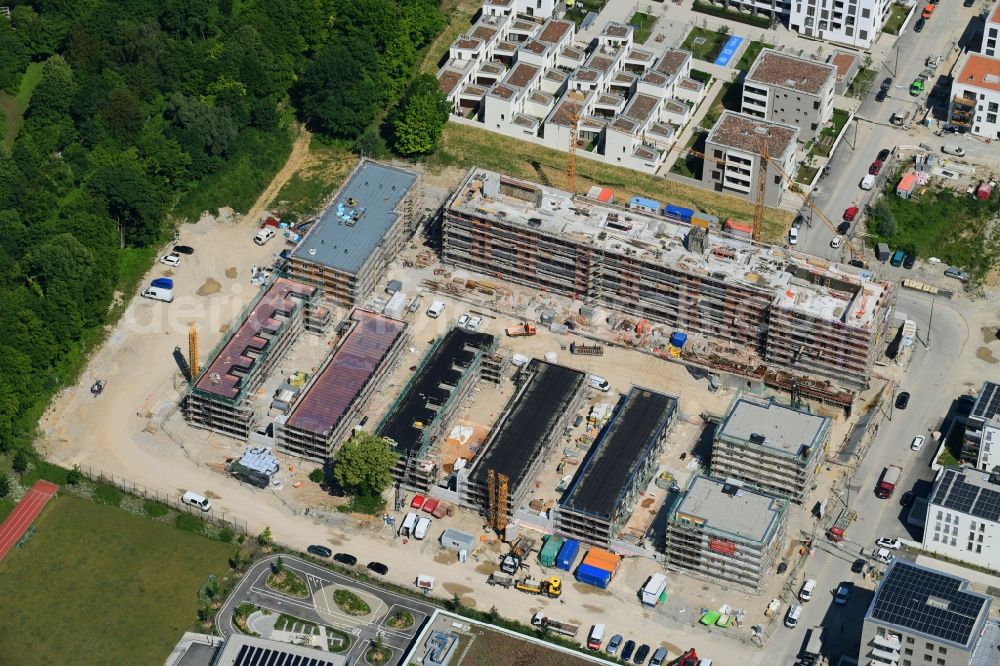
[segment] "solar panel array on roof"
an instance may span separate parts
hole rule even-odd
[[[996,416],[1000,415],[1000,385],[992,382],[985,382],[972,411],[972,416],[985,419],[990,419]]]
[[[968,645],[979,621],[987,597],[965,591],[966,580],[900,561],[894,560],[876,591],[870,614],[871,619],[894,625],[963,646]]]
[[[290,654],[280,650],[250,645],[242,645],[232,666],[335,666],[335,663],[321,658],[313,658]]]
[[[967,480],[969,474],[984,474],[975,470],[969,470],[965,472],[955,469],[946,469],[934,495],[932,503],[953,510],[972,515],[978,518],[993,521],[1000,520],[1000,490],[995,490],[972,483]]]

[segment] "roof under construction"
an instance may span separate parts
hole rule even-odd
[[[577,393],[583,388],[585,376],[583,372],[534,358],[521,372],[519,389],[508,403],[483,446],[483,452],[474,460],[469,479],[482,483],[486,482],[488,469],[509,477],[511,488],[519,487],[525,472],[553,434],[553,430]]]
[[[670,423],[677,406],[677,398],[647,388],[634,387],[620,401],[611,417],[592,446],[559,504],[571,510],[598,516],[611,516],[630,489],[631,478],[641,468],[654,449],[661,434]]]
[[[379,428],[378,435],[392,440],[400,454],[415,453],[419,450],[423,433],[438,415],[439,411],[465,376],[479,348],[492,345],[494,336],[484,333],[471,333],[455,327],[444,336],[409,384],[404,395],[400,397],[394,410]]]

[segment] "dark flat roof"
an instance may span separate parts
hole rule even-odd
[[[494,340],[493,336],[485,333],[470,333],[455,327],[446,334],[419,371],[397,403],[395,410],[388,416],[379,429],[378,435],[393,440],[399,453],[416,452],[419,448],[420,440],[424,430],[433,422],[438,412],[428,405],[440,406],[448,398],[474,357],[475,349],[484,346],[491,346]]]
[[[970,416],[988,421],[1000,415],[1000,385],[990,381],[985,381],[978,395]]]
[[[355,310],[350,317],[356,323],[341,343],[330,355],[326,363],[305,389],[287,418],[288,426],[327,437],[362,391],[386,355],[404,332],[407,326],[405,322],[362,310]]]
[[[276,318],[280,315],[289,316],[297,303],[289,296],[296,296],[301,299],[311,298],[318,289],[283,277],[276,279],[249,309],[246,317],[202,373],[195,385],[196,389],[234,400],[242,389],[242,377],[233,372],[248,374],[260,355],[266,351],[270,343],[269,339],[261,335],[261,331],[275,334],[287,323]]]
[[[867,612],[866,618],[928,637],[970,649],[989,613],[990,597],[965,590],[969,582],[965,579],[894,558],[885,572]]]
[[[583,386],[586,375],[582,372],[534,358],[523,371],[527,373],[526,382],[508,403],[500,419],[494,426],[484,446],[484,453],[476,458],[469,478],[485,484],[488,470],[492,469],[507,476],[512,490],[520,485],[523,476],[534,456],[552,434],[552,430],[577,393]]]
[[[632,387],[628,394],[621,399],[610,419],[592,446],[560,502],[561,505],[573,510],[599,516],[611,516],[626,490],[632,476],[650,454],[660,433],[666,428],[677,406],[677,398],[642,387]]]
[[[931,504],[967,514],[971,516],[992,522],[1000,521],[1000,475],[974,469],[945,468],[939,480],[935,485]]]
[[[293,258],[350,273],[357,273],[383,240],[400,216],[399,207],[418,177],[414,172],[363,160],[329,206],[322,214],[291,254]],[[350,218],[348,222],[341,220],[338,207],[342,203],[344,208],[344,214]],[[348,204],[349,198],[354,200],[353,206]]]

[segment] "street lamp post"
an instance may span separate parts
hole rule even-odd
[[[929,316],[927,336],[927,349],[930,350],[931,346],[931,337],[932,333],[931,331],[934,311],[934,307],[936,298],[936,294],[932,294],[932,301]]]

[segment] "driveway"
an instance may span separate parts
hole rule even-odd
[[[353,579],[292,555],[282,554],[281,558],[284,568],[297,574],[307,583],[312,597],[305,599],[295,599],[267,588],[265,582],[272,566],[278,559],[277,554],[257,561],[244,576],[239,584],[220,609],[217,618],[218,630],[224,637],[239,632],[232,620],[234,610],[245,601],[278,613],[284,613],[323,625],[334,627],[351,635],[353,640],[349,655],[353,663],[362,663],[364,654],[379,632],[382,636],[383,644],[393,649],[393,657],[388,666],[396,666],[436,607]],[[341,612],[333,602],[333,588],[348,588],[366,600],[372,609],[371,614],[363,618],[352,617]],[[406,630],[390,630],[384,623],[400,609],[413,614],[414,624]]]

